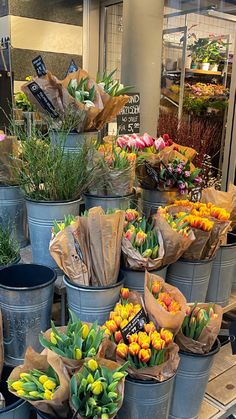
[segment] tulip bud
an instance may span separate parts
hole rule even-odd
[[[145,323],[144,328],[145,332],[149,334],[150,333],[154,332],[156,330],[155,326],[153,322],[150,322],[146,324]]]
[[[48,380],[48,376],[46,375],[41,375],[38,379],[41,384],[43,384]]]
[[[122,321],[120,325],[121,330],[122,329],[128,324],[128,320],[126,319],[122,320]]]
[[[127,357],[128,353],[128,347],[127,345],[123,343],[119,343],[117,346],[116,351],[117,355],[120,356],[120,357],[125,359]]]
[[[52,331],[50,334],[50,340],[52,344],[56,345],[57,344],[57,340],[54,333]]]
[[[87,377],[87,383],[90,384],[94,382],[94,379],[91,373],[89,373]]]
[[[109,392],[108,395],[109,398],[113,400],[117,399],[118,396],[117,393],[113,392]]]
[[[135,334],[129,335],[128,334],[128,339],[129,343],[136,342],[138,341],[138,335],[136,332]]]
[[[80,348],[76,348],[75,351],[75,358],[76,360],[80,360],[82,357],[82,352]]]
[[[97,404],[96,400],[94,398],[90,397],[88,400],[88,405],[91,406],[96,406]]]
[[[99,380],[95,381],[91,384],[91,390],[94,395],[98,395],[102,393],[103,389],[103,385],[102,385],[101,381],[97,381]]]
[[[53,381],[49,379],[48,380],[44,382],[43,387],[48,390],[54,390],[56,387],[56,383]]]
[[[112,376],[114,380],[120,380],[124,377],[124,373],[118,371],[112,374],[114,375]]]
[[[98,369],[98,364],[96,360],[92,359],[90,359],[87,363],[87,365],[90,370],[94,372],[95,371]]]
[[[19,397],[24,396],[25,396],[25,391],[20,389],[21,390],[17,390],[17,392],[16,392]]]
[[[82,329],[82,338],[85,340],[87,337],[89,333],[89,328],[87,324],[85,324],[87,323],[83,324]]]
[[[154,294],[155,298],[160,291],[161,289],[161,283],[158,281],[154,281],[152,284],[152,294]]]
[[[118,383],[117,379],[116,381],[114,381],[107,387],[107,391],[110,392],[114,392],[112,391],[116,390]]]
[[[120,330],[116,331],[114,335],[115,341],[117,343],[119,343],[123,338]]]
[[[101,415],[101,419],[109,419],[109,415],[106,413],[104,413]]]
[[[151,257],[152,253],[153,253],[152,249],[146,249],[142,254],[142,255],[144,258],[148,258]]]
[[[166,329],[162,328],[160,332],[161,339],[163,339],[167,345],[171,343],[173,340],[173,333]]]
[[[112,333],[115,333],[113,332],[117,331],[117,325],[114,320],[110,320],[106,321],[105,325],[108,330]]]
[[[141,349],[139,352],[138,356],[141,362],[148,363],[151,357],[151,350],[149,349]]]
[[[134,342],[132,342],[129,346],[129,353],[133,356],[137,356],[141,348],[138,343]]]
[[[96,354],[96,350],[93,346],[88,352],[87,355],[87,357],[94,357]]]
[[[121,288],[120,292],[121,298],[126,299],[130,298],[129,297],[129,289],[127,288]]]

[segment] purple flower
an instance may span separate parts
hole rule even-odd
[[[167,179],[166,181],[166,185],[170,187],[174,186],[173,185],[173,183],[171,179]]]
[[[194,182],[198,184],[202,183],[202,178],[197,176],[194,180]]]
[[[181,190],[185,189],[186,186],[185,183],[186,182],[180,181],[178,183],[178,188]]]
[[[190,177],[190,172],[189,171],[185,171],[184,174],[186,178]]]
[[[186,192],[186,190],[185,189],[181,189],[179,190],[180,194],[185,194]]]
[[[0,134],[0,141],[2,141],[6,139],[6,135],[4,134]]]
[[[167,167],[169,172],[172,173],[173,171],[173,166],[170,164],[169,163]]]
[[[177,166],[176,171],[176,173],[181,174],[182,172],[182,168],[181,168]]]

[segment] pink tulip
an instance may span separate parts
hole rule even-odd
[[[6,135],[4,134],[0,134],[0,141],[2,141],[6,139]]]
[[[159,137],[159,138],[155,140],[154,144],[157,151],[163,150],[164,149],[166,145],[162,137]]]
[[[150,147],[153,146],[154,142],[153,138],[148,134],[147,133],[143,133],[145,134],[141,137],[143,142],[144,142],[146,147]]]
[[[124,136],[122,137],[118,137],[117,141],[117,145],[122,148],[127,146],[128,141]]]

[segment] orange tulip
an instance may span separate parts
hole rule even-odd
[[[110,320],[114,320],[114,317],[118,315],[117,314],[115,311],[111,311],[109,317]]]
[[[121,296],[121,298],[126,299],[130,298],[129,297],[129,289],[127,288],[121,288],[120,294]]]
[[[174,314],[182,309],[181,308],[181,307],[179,303],[173,300],[172,300],[171,304],[168,307],[168,311]]]
[[[160,292],[158,298],[160,300],[165,303],[165,304],[167,307],[171,304],[172,300],[171,296],[166,292]]]
[[[122,317],[118,315],[115,315],[113,318],[113,320],[116,324],[118,328],[119,328],[122,321]]]
[[[162,306],[166,311],[167,309],[167,307],[165,303],[158,298],[157,300],[156,300],[158,304]]]
[[[130,344],[133,342],[137,342],[138,340],[138,334],[136,333],[128,336],[128,340]]]
[[[133,356],[137,356],[141,348],[140,347],[137,342],[132,342],[129,346],[129,353]]]
[[[138,335],[138,343],[141,347],[143,349],[148,349],[150,346],[150,338],[147,334],[146,332],[139,332]]]
[[[164,348],[165,346],[165,341],[162,339],[154,339],[152,342],[152,347],[157,350],[160,350]]]
[[[153,322],[150,322],[146,324],[145,323],[144,328],[145,332],[149,334],[155,331],[156,330],[155,326]]]
[[[160,332],[161,339],[163,339],[167,345],[173,341],[173,333],[166,329],[162,328]]]
[[[154,294],[154,295],[159,293],[161,289],[161,283],[158,281],[154,281],[152,284],[152,294]]]
[[[141,361],[145,363],[148,363],[151,357],[151,350],[149,349],[141,349],[139,352],[138,356],[140,360]]]
[[[116,343],[119,343],[123,338],[120,330],[119,330],[115,332],[114,335],[114,336]]]
[[[127,358],[127,357],[129,350],[128,346],[124,343],[119,343],[117,346],[116,351],[117,355],[122,358],[124,359]]]
[[[114,333],[118,329],[117,325],[114,320],[109,320],[107,321],[106,321],[105,325],[108,330],[112,333]]]

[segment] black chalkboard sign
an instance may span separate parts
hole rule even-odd
[[[142,308],[130,322],[122,329],[121,328],[121,333],[124,340],[126,343],[128,340],[128,336],[132,334],[137,333],[141,330],[143,330],[144,324],[148,323],[148,319],[146,314],[143,308]]]
[[[140,131],[140,94],[138,93],[128,93],[129,98],[128,102],[117,116],[117,129],[118,135],[130,134],[137,133],[137,135]]]

